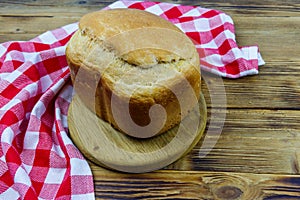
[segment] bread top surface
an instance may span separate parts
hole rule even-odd
[[[183,80],[187,80],[191,83],[200,85],[200,77],[199,60],[197,52],[191,40],[173,24],[153,14],[144,11],[132,9],[114,9],[100,11],[88,14],[82,17],[79,24],[79,29],[72,37],[67,47],[66,53],[68,60],[78,67],[88,70],[100,72],[101,77],[112,90],[118,95],[126,95],[132,97],[132,93],[139,97],[145,98],[150,95],[163,92],[163,87],[166,87],[178,84]]]
[[[158,16],[148,12],[140,10],[134,9],[113,9],[111,10],[105,10],[94,12],[84,15],[81,19],[79,23],[79,28],[82,30],[92,31],[89,33],[94,35],[94,36],[102,38],[103,40],[109,37],[111,37],[119,33],[125,32],[130,30],[135,29],[146,27],[157,27],[169,29],[180,32],[180,29],[179,29],[171,23]]]

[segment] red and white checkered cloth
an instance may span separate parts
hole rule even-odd
[[[123,8],[132,8],[144,10],[160,16],[170,21],[174,24],[189,36],[195,44],[199,54],[201,69],[205,70],[224,77],[233,78],[237,78],[248,75],[258,74],[258,66],[265,64],[260,54],[257,46],[252,46],[240,47],[236,44],[234,24],[231,17],[220,11],[216,10],[192,6],[188,6],[176,5],[168,3],[147,2],[133,1],[118,1],[107,7],[106,9]]]
[[[73,88],[70,79],[69,71],[65,57],[65,47],[71,36],[77,29],[77,22],[52,31],[47,32],[30,41],[24,42],[7,42],[0,45],[0,136],[1,140],[0,153],[0,199],[94,199],[94,191],[92,175],[88,164],[69,138],[68,133],[67,115],[68,107],[72,97]],[[225,77],[234,78],[258,73],[258,65],[264,64],[256,46],[244,47],[240,48],[236,45],[233,22],[229,16],[219,11],[197,7],[176,5],[167,3],[127,1],[117,1],[104,9],[123,8],[135,8],[149,11],[162,17],[172,22],[186,33],[195,43],[201,59],[201,68]]]

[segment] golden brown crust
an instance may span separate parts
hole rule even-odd
[[[88,14],[80,20],[79,29],[68,44],[66,51],[66,56],[71,71],[71,75],[75,90],[86,106],[97,114],[101,118],[109,122],[118,129],[120,129],[113,116],[111,105],[111,98],[113,93],[116,98],[117,102],[124,103],[130,99],[129,104],[129,112],[134,122],[140,126],[144,126],[150,123],[149,110],[153,105],[158,104],[162,105],[165,109],[167,114],[167,119],[165,124],[159,133],[162,133],[178,124],[185,115],[195,106],[196,102],[190,98],[190,92],[183,82],[187,80],[194,92],[197,98],[199,98],[200,90],[200,81],[199,58],[194,46],[188,38],[175,26],[169,22],[155,15],[143,11],[128,9],[117,9]],[[145,35],[141,29],[151,27],[148,32],[158,34],[152,35]],[[169,35],[163,35],[161,29],[171,31]],[[145,40],[134,40],[135,35],[137,39],[141,33]],[[150,41],[148,45],[155,44],[154,46],[147,48],[142,45]],[[99,66],[99,63],[108,61],[107,65]],[[181,106],[176,96],[184,101]],[[131,45],[138,50],[131,51]],[[161,45],[163,48],[156,48],[156,45]],[[144,137],[142,132],[141,135],[135,137]],[[171,43],[167,40],[175,39]],[[124,115],[124,120],[129,116]],[[177,91],[175,94],[170,90]],[[163,40],[167,41],[165,45]],[[77,76],[80,72],[80,78]],[[130,35],[126,35],[129,31]],[[175,35],[173,39],[171,35]],[[177,41],[179,37],[181,41]]]
[[[169,22],[163,19],[158,17],[155,15],[148,12],[143,11],[134,9],[113,9],[111,10],[105,10],[91,13],[84,15],[81,19],[79,23],[79,30],[85,30],[90,31],[95,37],[108,38],[113,36],[122,32],[131,31],[129,30],[136,29],[146,27],[156,27],[165,28],[177,31],[181,30]]]

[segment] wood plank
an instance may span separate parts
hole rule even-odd
[[[239,45],[246,45],[259,44],[262,53],[267,62],[276,58],[276,60],[287,60],[291,61],[300,59],[299,56],[300,49],[296,46],[300,41],[299,29],[300,15],[293,12],[283,12],[258,10],[254,13],[242,11],[242,12],[238,9],[227,11],[233,18],[236,26],[237,38]],[[6,9],[5,7],[1,8],[1,14],[0,23],[6,24],[5,28],[0,30],[0,33],[39,33],[65,25],[74,22],[78,21],[83,14],[97,10],[103,7],[105,5],[99,5],[99,7],[87,8],[79,8],[75,7],[67,12],[64,11],[64,8],[53,6],[56,8],[48,8],[36,9],[26,4],[21,6],[26,7],[25,11],[19,8]],[[283,41],[284,43],[284,51],[282,51]],[[64,3],[70,4],[70,2],[68,1]],[[90,4],[94,2],[86,2]],[[270,17],[272,17],[272,21],[270,21]],[[287,27],[283,29],[282,27]]]
[[[0,34],[0,43],[2,43],[10,41],[27,41],[34,38],[40,34],[35,34],[21,33],[19,34]]]
[[[257,8],[261,8],[265,9],[267,8],[276,10],[289,9],[299,9],[299,1],[295,0],[288,0],[283,2],[279,1],[269,0],[262,1],[250,0],[239,0],[241,1],[229,0],[225,2],[218,0],[207,0],[202,1],[188,0],[178,0],[174,1],[170,0],[162,0],[162,2],[166,2],[182,4],[187,5],[197,5],[213,7],[224,7],[222,8],[231,7],[235,7],[241,9]],[[20,6],[18,5],[35,6],[53,6],[51,7],[60,6],[76,6],[80,7],[93,6],[99,6],[97,5],[105,6],[109,4],[114,1],[85,0],[76,1],[72,0],[62,0],[58,2],[54,0],[43,1],[21,0],[16,1],[12,1],[8,3],[6,2],[1,2],[2,6],[9,5]]]
[[[223,79],[226,91],[227,99],[226,121],[221,137],[207,136],[211,144],[218,142],[205,158],[200,158],[199,154],[202,143],[197,146],[190,154],[163,170],[145,174],[125,174],[109,171],[91,164],[94,177],[96,197],[100,199],[224,199],[300,199],[299,193],[300,189],[300,82],[300,61],[298,45],[300,41],[299,29],[300,7],[299,0],[276,1],[272,0],[259,1],[255,0],[230,0],[226,1],[214,0],[204,1],[180,0],[175,3],[199,5],[204,7],[220,9],[225,11],[234,19],[238,45],[251,45],[257,43],[266,62],[265,66],[261,67],[259,75],[235,80]],[[97,10],[106,5],[111,1],[85,0],[40,1],[24,0],[7,2],[0,1],[0,23],[2,28],[0,32],[0,42],[11,40],[26,40],[43,32],[77,21],[85,13]],[[208,88],[203,83],[203,89],[209,107],[211,107]],[[216,82],[216,78],[212,77],[209,81]],[[218,122],[213,128],[217,129]]]
[[[253,16],[253,13],[244,14],[246,13],[234,13],[238,11],[234,11],[227,13],[232,15],[235,23],[237,40],[239,45],[249,45],[258,44],[262,54],[267,63],[271,61],[300,62],[299,54],[300,50],[296,45],[300,42],[300,38],[298,26],[300,22],[300,15],[290,16],[292,12],[288,13],[282,12],[286,16],[276,16],[278,12],[271,12],[260,11]],[[30,8],[24,13],[17,9],[13,10],[1,8],[0,23],[6,24],[3,29],[0,30],[0,34],[24,33],[32,34],[36,34],[60,27],[64,25],[78,21],[83,14],[99,9],[74,9],[69,12],[63,12],[61,8],[50,9],[43,10]],[[284,45],[284,50],[281,49]],[[270,22],[270,16],[272,19]],[[286,27],[283,30],[282,27]]]
[[[0,2],[0,5],[5,6],[12,6],[14,7],[19,6],[23,6],[48,7],[59,7],[63,6],[72,7],[85,7],[90,6],[88,7],[95,6],[102,6],[102,7],[110,4],[115,1],[109,1],[89,0],[81,0],[77,1],[71,0],[62,0],[58,1],[54,0],[41,1],[23,0],[19,0],[15,1],[9,1],[9,3],[4,1],[5,2]]]
[[[91,165],[95,181],[95,195],[97,199],[184,199],[217,199],[221,200],[248,199],[300,199],[300,175],[280,175],[264,174],[242,173],[214,172],[177,171],[163,170],[145,174],[123,174],[110,171]]]
[[[290,16],[293,12],[272,12],[260,11],[254,16],[250,13],[239,13],[239,11],[230,11],[233,15],[236,25],[238,43],[242,45],[259,44],[261,51],[266,62],[266,65],[260,68],[260,75],[237,80],[232,85],[232,80],[223,79],[226,90],[228,108],[263,108],[272,103],[270,109],[276,109],[280,108],[287,109],[299,109],[300,101],[300,97],[299,78],[295,78],[295,75],[299,76],[300,72],[298,68],[300,64],[299,50],[296,46],[300,41],[300,36],[297,30],[300,18],[299,14],[292,17],[284,17],[283,13]],[[22,10],[14,8],[15,15],[1,7],[1,13],[0,22],[7,24],[4,28],[0,30],[0,43],[9,39],[16,40],[25,40],[30,39],[38,34],[79,20],[80,17],[86,12],[92,11],[86,8],[82,9],[81,8],[71,9],[67,12],[63,12],[63,8],[57,6],[55,9],[38,9],[27,6],[30,9]],[[209,93],[204,85],[204,93],[207,99],[209,103]],[[270,76],[262,76],[265,75],[276,75],[276,80]],[[250,82],[245,85],[245,81]],[[277,17],[278,13],[282,14]],[[283,52],[282,46],[285,47]],[[272,16],[272,21],[269,20]]]
[[[14,16],[0,15],[0,24],[6,24],[4,30],[3,28],[1,32],[0,30],[0,34],[4,35],[5,34],[9,35],[10,34],[16,34],[16,37],[18,37],[18,34],[37,34],[45,32],[49,30],[55,29],[65,25],[70,24],[76,22],[80,19],[80,16],[74,17],[56,17],[50,14],[48,15],[36,15],[20,16],[18,15]]]
[[[199,153],[203,143],[199,143],[190,154],[163,170],[145,174],[124,174],[106,170],[91,164],[94,177],[96,197],[100,199],[224,199],[300,199],[300,110],[300,61],[298,44],[300,43],[299,25],[300,21],[300,0],[275,1],[271,0],[260,1],[254,0],[229,1],[212,0],[197,1],[189,0],[185,1],[179,0],[175,3],[196,5],[223,10],[231,16],[235,22],[238,45],[247,45],[258,44],[266,62],[265,66],[261,67],[259,75],[235,80],[223,79],[226,91],[227,99],[226,121],[221,137],[207,136],[211,144],[218,141],[211,152],[204,158],[200,158]],[[112,1],[84,0],[41,1],[23,0],[0,2],[0,23],[2,28],[0,32],[0,42],[11,40],[27,40],[43,32],[77,21],[84,14],[101,8],[107,5]],[[211,107],[208,88],[203,83],[203,89],[209,107]],[[209,81],[216,82],[216,78],[212,76]],[[212,128],[217,131],[218,123]],[[222,119],[215,118],[219,123]],[[225,111],[219,108],[219,112]]]
[[[67,6],[69,9],[65,9],[64,5],[55,4],[49,5],[31,5],[18,3],[14,4],[11,4],[0,2],[0,13],[9,15],[18,14],[22,15],[40,13],[55,13],[63,15],[65,14],[68,15],[68,13],[82,13],[93,10],[98,10],[110,4],[111,3],[101,3],[91,4],[91,6],[83,6],[82,4],[76,5],[76,3]],[[207,4],[210,5],[210,1],[206,2],[202,1],[200,2],[202,3],[196,6],[204,7],[221,10],[232,16],[239,15],[247,15],[252,18],[254,13],[258,17],[264,17],[268,16],[279,17],[299,17],[299,13],[294,11],[293,9],[289,9],[285,7],[287,5],[277,5],[279,6],[274,5],[274,8],[267,8],[262,5],[260,6],[249,6],[238,3],[241,1],[235,3],[231,5],[226,1],[226,3],[222,2],[223,3],[214,3],[218,7],[210,6],[203,6]],[[193,3],[190,4],[186,3],[182,3],[182,5],[193,5]],[[295,9],[299,10],[300,7],[295,5]],[[43,1],[37,1],[40,3]],[[35,9],[38,7],[40,9]]]
[[[210,92],[218,99],[223,98],[221,91],[222,87],[225,87],[227,102],[227,108],[257,108],[280,109],[293,109],[300,110],[300,81],[299,70],[297,70],[298,62],[297,65],[292,65],[291,69],[286,70],[286,74],[290,71],[295,70],[288,75],[281,75],[281,71],[275,67],[277,66],[261,66],[260,75],[250,76],[238,79],[219,79],[221,78],[203,72],[204,80],[202,86],[203,93],[206,99],[208,107],[212,107],[209,95],[210,93],[206,84],[215,85],[216,89]],[[268,75],[264,75],[264,70],[267,68],[272,68],[267,70]],[[224,105],[213,105],[214,107],[223,106]]]
[[[185,157],[172,165],[168,166],[168,169],[185,170],[225,171],[255,173],[279,173],[300,174],[300,112],[289,110],[267,110],[239,109],[231,109],[226,111],[226,119],[224,127],[220,136],[214,134],[218,128],[218,122],[222,120],[217,118],[213,120],[213,125],[208,125],[212,131],[209,135],[205,132],[206,145],[204,145],[203,140]],[[210,151],[209,147],[213,147],[209,154],[203,157],[203,153]],[[217,142],[215,146],[212,145]]]
[[[300,49],[297,44],[300,44],[299,26],[300,22],[300,14],[296,17],[270,17],[272,16],[264,17],[253,17],[253,15],[245,16],[232,16],[235,23],[236,35],[238,44],[243,46],[257,44],[259,47],[263,57],[267,64],[269,60],[270,61],[279,60],[296,61],[300,62],[299,53],[300,53]]]
[[[266,60],[266,65],[260,67],[259,70],[259,74],[262,75],[270,75],[272,76],[277,75],[282,76],[280,75],[285,75],[287,80],[292,80],[295,75],[299,76],[300,74],[300,61],[295,60],[297,59],[291,60],[287,60],[286,58],[286,61],[281,60],[281,61],[270,58]]]
[[[181,159],[165,168],[169,169],[185,171],[193,170],[198,171],[217,171],[240,172],[249,173],[300,174],[300,111],[282,110],[259,110],[231,109],[226,111],[227,118],[221,136],[215,135],[218,126],[218,122],[222,120],[217,117],[209,121],[203,138],[189,154]],[[208,127],[211,131],[208,136],[207,131]],[[202,154],[209,152],[205,157]],[[203,140],[205,136],[205,144]]]

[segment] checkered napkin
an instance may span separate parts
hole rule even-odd
[[[0,45],[0,136],[1,140],[0,153],[0,199],[94,199],[94,191],[92,175],[88,164],[69,138],[68,132],[67,115],[68,107],[72,97],[73,89],[70,79],[69,71],[65,57],[65,47],[71,36],[77,29],[77,22],[52,31],[47,32],[27,42],[7,42]],[[135,8],[149,11],[162,17],[172,22],[181,29],[194,41],[200,56],[202,69],[225,77],[234,78],[258,73],[258,65],[263,64],[257,46],[243,47],[238,47],[235,41],[233,22],[229,16],[219,11],[190,6],[184,6],[166,3],[127,1],[117,1],[104,9],[123,8]]]
[[[192,6],[184,6],[165,3],[150,2],[128,1],[119,1],[105,8],[107,9],[122,8],[132,8],[144,10],[160,16],[170,21],[183,31],[192,39],[197,49],[200,59],[201,69],[208,71],[223,77],[233,78],[237,78],[248,75],[258,74],[258,66],[265,64],[260,54],[257,46],[252,46],[240,47],[236,44],[234,24],[231,18],[223,12],[216,10]]]

